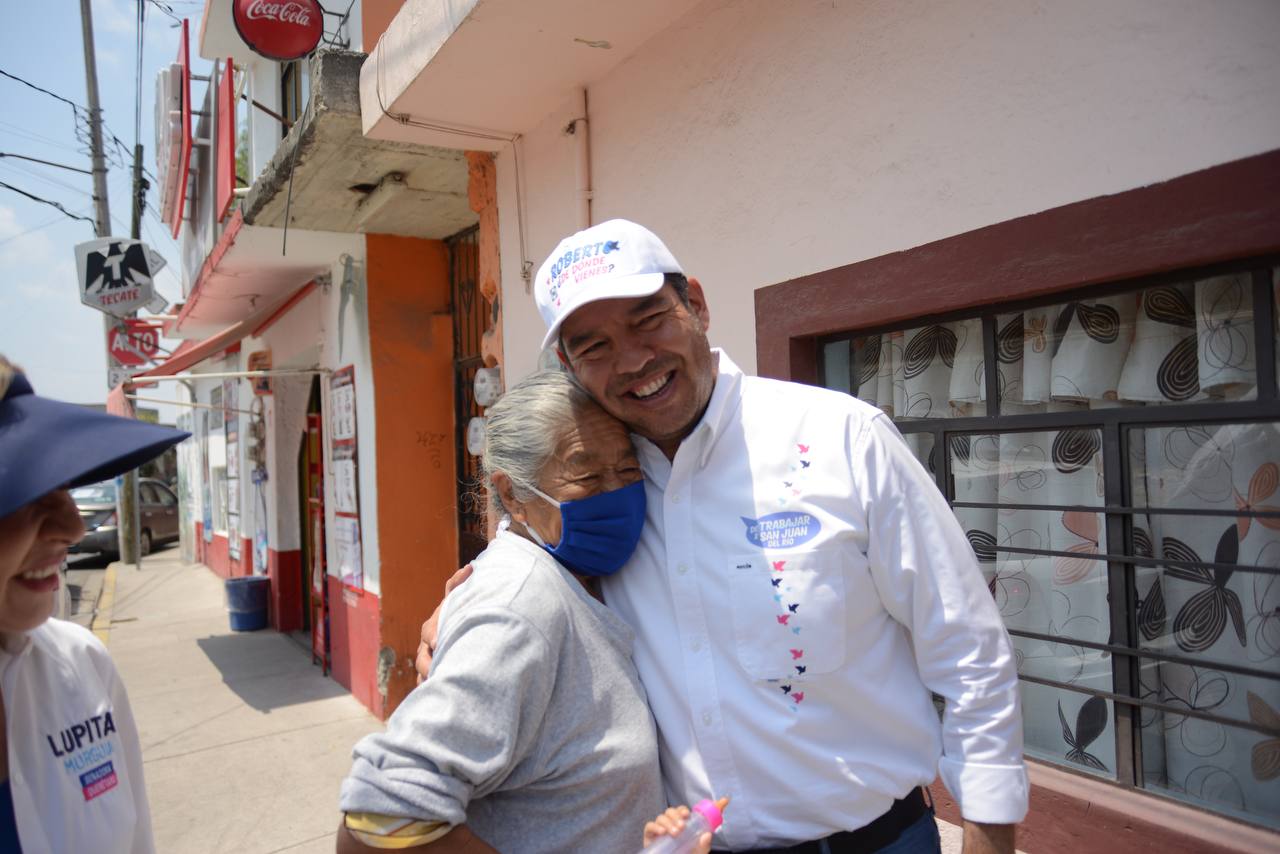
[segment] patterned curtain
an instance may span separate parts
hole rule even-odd
[[[1021,509],[955,509],[1008,626],[1062,640],[1014,639],[1021,674],[1108,692],[1114,690],[1110,655],[1070,641],[1114,642],[1109,617],[1107,564],[1095,555],[1125,552],[1155,559],[1280,568],[1280,519],[1147,513],[1135,516],[1132,544],[1106,543],[1101,431],[1082,428],[1051,431],[953,436],[948,447],[956,501],[1019,505]],[[1253,398],[1255,381],[1250,273],[1243,273],[998,316],[996,350],[1002,412],[1009,414]],[[1222,672],[1214,663],[1242,663],[1273,674],[1280,665],[1280,575],[1177,565],[1136,568],[1142,648],[1203,660],[1194,665],[1143,659],[1139,669],[1141,694],[1164,704],[1272,727],[1280,726],[1280,680]],[[1228,511],[1280,509],[1280,432],[1273,424],[1133,429],[1129,437],[1133,507]],[[850,391],[900,420],[985,415],[986,396],[981,321],[974,319],[855,339],[848,368]],[[1280,822],[1280,739],[1192,717],[1143,709],[1142,750],[1146,783],[1218,808]],[[1114,718],[1109,700],[1027,681],[1022,684],[1027,752],[1115,777]],[[1039,509],[1046,504],[1099,508],[1099,512]]]

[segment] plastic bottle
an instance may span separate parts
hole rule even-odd
[[[710,832],[714,833],[723,823],[722,809],[728,803],[726,798],[719,803],[708,800],[703,800],[694,806],[683,830],[677,836],[664,836],[642,850],[641,854],[687,854],[695,849],[697,842],[704,833]]]

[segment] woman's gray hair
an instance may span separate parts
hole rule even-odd
[[[533,496],[530,487],[537,486],[541,472],[553,456],[560,439],[582,409],[596,405],[589,395],[566,374],[559,371],[540,371],[526,377],[505,392],[497,402],[487,409],[485,440],[481,463],[483,482],[489,495],[490,507],[502,512],[501,501],[492,488],[492,477],[495,472],[504,472],[511,481],[513,493],[518,500],[525,501]]]

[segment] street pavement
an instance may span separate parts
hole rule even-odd
[[[75,622],[90,629],[101,591],[105,572],[110,563],[108,558],[94,554],[88,555],[72,555],[64,574],[64,585],[60,594],[61,598],[60,609],[56,616]]]
[[[274,631],[230,632],[221,579],[199,564],[184,564],[175,545],[145,558],[140,569],[114,562],[103,573],[102,594],[93,629],[104,638],[125,682],[139,727],[157,850],[163,854],[333,852],[339,783],[349,769],[352,745],[382,725],[345,690],[311,663],[310,652],[292,638]]]
[[[310,651],[291,637],[270,630],[240,633],[229,631],[222,581],[201,564],[184,564],[175,545],[144,558],[141,571],[122,563],[83,561],[72,565],[67,577],[70,596],[68,618],[92,628],[107,644],[126,685],[139,727],[157,850],[163,854],[297,854],[333,851],[339,783],[349,768],[351,748],[359,738],[383,726],[345,690],[311,663]],[[940,821],[944,854],[960,853],[960,827]]]

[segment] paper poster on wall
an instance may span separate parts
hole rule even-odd
[[[348,366],[334,372],[330,378],[331,398],[331,437],[334,442],[354,441],[356,437],[356,427],[354,373],[352,366]]]
[[[329,380],[330,412],[331,466],[335,512],[334,527],[334,554],[336,559],[331,571],[341,579],[343,586],[363,591],[363,571],[360,547],[359,489],[358,480],[357,428],[355,407],[354,370],[351,365],[334,371]]]
[[[247,371],[270,371],[272,367],[272,355],[270,349],[248,353],[247,364]],[[271,377],[255,377],[250,380],[254,396],[272,395]]]
[[[259,470],[254,470],[251,478],[254,496],[253,504],[254,508],[253,566],[255,574],[260,575],[266,574],[268,558],[268,514],[266,490],[266,472]]]
[[[334,448],[335,458],[333,463],[334,479],[335,508],[337,512],[358,515],[357,485],[355,459],[339,457],[340,448]]]
[[[241,539],[239,514],[232,514],[228,515],[228,553],[231,558],[238,560],[241,555],[240,543]]]
[[[209,429],[222,429],[224,425],[224,417],[223,388],[220,386],[216,386],[210,390],[209,404],[210,408],[210,419],[208,425]]]
[[[212,543],[213,535],[213,512],[212,475],[209,458],[208,436],[210,431],[211,414],[208,410],[201,412],[201,429],[199,435],[199,450],[201,461],[201,495],[202,525],[201,537],[205,544]]]
[[[343,585],[360,590],[363,586],[363,572],[362,568],[359,519],[353,517],[339,515],[334,518],[334,535],[336,571]]]
[[[238,380],[225,379],[222,388],[223,414],[226,455],[225,473],[227,486],[227,504],[225,509],[228,521],[228,547],[229,557],[233,560],[239,560],[241,556],[240,514],[241,510],[240,483],[240,459],[238,443],[239,420],[238,405]]]

